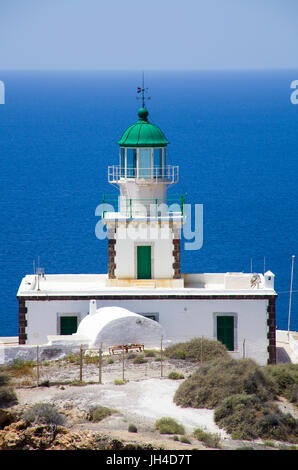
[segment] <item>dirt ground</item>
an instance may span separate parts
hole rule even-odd
[[[82,383],[78,382],[80,375],[80,366],[76,359],[55,361],[43,363],[39,371],[39,387],[36,382],[36,367],[32,377],[24,377],[15,379],[16,391],[19,403],[14,407],[16,411],[22,411],[33,404],[41,402],[49,402],[56,406],[66,417],[66,426],[74,430],[83,430],[103,432],[108,435],[126,442],[148,443],[166,449],[206,449],[204,445],[193,437],[194,428],[200,428],[210,433],[219,434],[222,448],[233,449],[247,445],[251,446],[252,442],[234,441],[221,429],[214,423],[214,410],[185,408],[178,407],[173,401],[174,395],[182,380],[172,380],[167,378],[169,373],[174,370],[183,374],[186,379],[199,365],[194,363],[181,360],[165,360],[162,365],[162,377],[161,373],[161,364],[153,358],[146,358],[148,362],[141,364],[134,364],[132,360],[126,358],[124,362],[124,372],[121,356],[112,356],[104,359],[102,371],[102,384],[99,384],[99,369],[97,363],[84,364],[82,374]],[[154,428],[154,424],[157,419],[164,416],[173,418],[185,427],[186,436],[190,443],[175,442],[170,435],[162,435]],[[87,415],[90,409],[95,406],[105,406],[117,410],[111,416],[97,423],[88,422]],[[128,427],[131,423],[137,427],[137,433],[128,432]],[[115,379],[122,379],[124,374],[125,384],[118,385],[114,384]],[[261,441],[256,441],[253,445],[257,448],[265,448]]]

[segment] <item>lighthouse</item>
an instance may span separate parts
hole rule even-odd
[[[49,344],[54,345],[70,345],[82,340],[74,335],[87,331],[92,341],[95,337],[107,345],[112,338],[119,344],[137,337],[143,337],[146,348],[155,340],[154,347],[160,347],[160,336],[162,331],[163,340],[173,343],[183,342],[196,337],[203,337],[222,342],[233,358],[249,357],[261,364],[274,364],[276,360],[276,296],[273,273],[217,272],[201,272],[195,271],[202,263],[199,251],[193,252],[192,263],[193,272],[185,273],[181,267],[181,231],[187,239],[187,217],[194,205],[195,201],[186,207],[184,197],[173,193],[172,188],[179,180],[179,167],[169,164],[168,151],[169,142],[163,131],[151,121],[149,111],[145,105],[144,86],[141,90],[143,100],[135,121],[118,136],[119,156],[108,168],[108,181],[116,190],[111,197],[103,196],[101,210],[95,212],[96,216],[101,215],[100,227],[106,229],[108,240],[108,267],[104,273],[83,274],[46,274],[39,271],[27,275],[22,279],[17,295],[19,303],[19,345]],[[94,325],[96,316],[97,327],[103,326],[106,334],[100,335]],[[99,250],[105,250],[103,243]]]
[[[181,227],[184,220],[184,196],[167,198],[167,189],[179,181],[179,167],[167,164],[167,147],[169,142],[160,128],[150,122],[148,110],[144,106],[138,110],[138,120],[124,131],[118,143],[119,147],[119,165],[108,166],[108,181],[118,189],[118,210],[104,210],[110,203],[104,197],[102,218],[107,227],[108,239],[108,275],[107,284],[111,286],[154,286],[183,287],[183,281],[180,270],[180,241]]]

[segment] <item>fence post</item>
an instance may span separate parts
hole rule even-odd
[[[102,384],[102,342],[99,349],[99,384]]]
[[[37,386],[39,386],[39,345],[37,345],[36,350],[36,359],[37,375]]]
[[[202,366],[203,360],[203,336],[201,336],[201,362],[200,360],[201,364]]]
[[[125,370],[124,365],[124,345],[122,345],[122,380],[125,381],[124,368]]]
[[[83,348],[81,344],[80,349],[80,379],[79,377],[80,382],[82,382],[83,368]]]
[[[161,377],[163,377],[163,353],[162,355],[163,351],[163,336],[161,336],[160,349],[160,357],[161,361],[160,359],[161,367]]]

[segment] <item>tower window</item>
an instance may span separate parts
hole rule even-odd
[[[154,176],[155,178],[159,178],[163,176],[163,149],[161,148],[155,148],[154,151]]]
[[[136,170],[137,154],[137,150],[135,149],[127,149],[127,178],[135,178],[136,174]]]
[[[142,178],[150,179],[151,177],[151,149],[149,148],[140,148],[139,151],[139,177]]]

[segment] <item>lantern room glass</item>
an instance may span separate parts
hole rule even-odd
[[[164,177],[166,172],[166,148],[161,147],[153,148],[142,147],[136,148],[130,148],[120,147],[120,178],[160,179]]]
[[[149,148],[140,148],[139,151],[139,178],[150,179],[151,179],[152,166],[151,161],[151,149]]]
[[[127,150],[127,158],[126,156],[127,164],[126,170],[127,174],[127,178],[134,178],[136,177],[137,159],[137,149],[133,149],[129,148]]]

